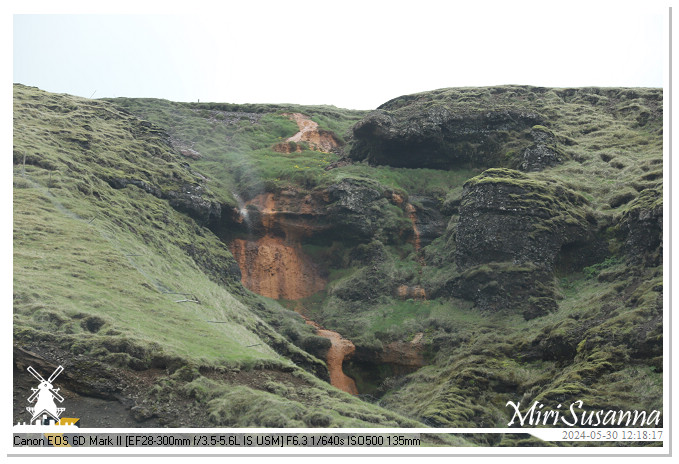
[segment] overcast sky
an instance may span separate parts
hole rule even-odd
[[[471,6],[450,1],[285,1],[271,2],[252,0],[235,2],[215,2],[218,8],[202,2],[163,3],[162,17],[159,9],[134,7],[141,2],[118,2],[118,9],[78,9],[78,2],[46,2],[44,8],[15,8],[13,20],[13,81],[55,92],[90,97],[155,97],[178,101],[199,101],[328,104],[346,108],[369,109],[400,95],[444,87],[519,84],[562,87],[575,86],[630,86],[663,87],[666,46],[667,4],[641,1],[635,8],[622,7],[630,3],[584,2],[476,2]],[[84,11],[150,13],[146,15],[53,15],[19,14],[15,13],[79,13]]]

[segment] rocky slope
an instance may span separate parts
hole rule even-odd
[[[661,372],[662,293],[661,144],[662,132],[659,106],[661,92],[652,90],[602,89],[549,89],[521,88],[453,89],[400,98],[387,103],[355,126],[351,157],[381,164],[416,167],[415,160],[434,167],[456,169],[466,164],[487,169],[447,196],[441,211],[451,214],[447,231],[424,251],[426,267],[420,279],[428,296],[436,298],[458,298],[472,302],[487,321],[479,332],[450,326],[431,340],[433,362],[388,390],[382,404],[419,414],[433,424],[461,426],[468,422],[491,424],[502,403],[512,397],[558,403],[581,400],[591,408],[621,408],[620,404],[659,408],[660,384],[650,379]],[[650,396],[625,395],[608,385],[638,385],[642,382],[656,383]],[[532,327],[517,321],[511,314],[536,322]],[[586,128],[577,126],[588,111],[591,117]]]

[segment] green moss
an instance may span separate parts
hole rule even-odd
[[[531,129],[531,130],[544,133],[552,137],[554,136],[554,134],[552,130],[542,125],[534,125]]]
[[[583,268],[583,272],[586,278],[593,278],[599,275],[601,272],[606,270],[621,263],[621,258],[616,256],[607,258],[602,262]]]
[[[628,215],[634,211],[644,210],[649,211],[662,208],[663,202],[662,189],[644,189],[639,194],[635,201],[628,204],[623,213],[623,215]]]

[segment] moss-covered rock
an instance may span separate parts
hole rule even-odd
[[[333,286],[330,290],[331,295],[342,300],[362,303],[368,305],[374,304],[379,296],[390,294],[393,288],[393,263],[387,262],[380,264],[374,264],[366,266],[360,269],[348,278],[340,281]]]
[[[349,156],[356,160],[366,160],[371,163],[388,165],[396,167],[409,167],[445,169],[464,166],[487,167],[497,165],[504,154],[507,142],[528,131],[533,126],[542,122],[541,116],[534,112],[528,112],[517,108],[464,110],[443,104],[422,104],[414,102],[399,107],[393,110],[379,109],[371,113],[353,127],[354,142]]]
[[[365,242],[376,239],[388,244],[401,241],[404,236],[408,236],[412,225],[403,210],[389,202],[387,198],[387,191],[379,182],[365,179],[346,178],[335,184],[330,185],[327,189],[329,203],[327,207],[328,222],[332,225],[336,238],[343,240],[356,240]]]
[[[507,169],[490,169],[465,183],[456,235],[455,261],[463,273],[457,284],[456,293],[462,297],[472,299],[484,309],[499,310],[503,308],[522,311],[527,319],[543,315],[556,309],[552,286],[554,262],[563,246],[574,243],[582,243],[593,234],[593,224],[588,220],[587,199],[560,184],[536,180],[523,173]]]
[[[662,263],[663,218],[663,208],[662,189],[645,189],[639,194],[638,198],[629,204],[620,221],[620,228],[625,236],[624,249],[631,262],[636,263],[643,263],[651,267]]]
[[[534,171],[541,171],[548,167],[552,167],[564,162],[566,158],[565,154],[557,145],[557,138],[551,130],[541,125],[537,125],[532,128],[531,133],[534,143],[523,151],[523,158],[520,166],[520,170],[529,172]]]
[[[530,262],[550,270],[561,246],[581,240],[591,232],[594,219],[588,216],[587,199],[555,181],[551,182],[540,181],[520,172],[507,169],[490,169],[465,183],[457,234],[457,248],[456,261],[463,268],[483,263],[497,261]]]

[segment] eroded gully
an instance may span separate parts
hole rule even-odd
[[[251,291],[273,299],[299,300],[322,290],[327,282],[317,271],[316,267],[302,251],[299,236],[304,234],[305,230],[285,230],[284,238],[271,232],[276,227],[278,207],[273,194],[262,194],[245,203],[235,194],[239,204],[238,211],[240,218],[250,231],[251,227],[248,206],[254,206],[261,214],[261,224],[265,232],[263,236],[258,238],[249,235],[247,239],[235,239],[231,242],[230,249],[240,267],[243,285]],[[309,320],[298,306],[295,310],[305,319],[306,323],[315,328],[317,335],[328,339],[332,343],[325,357],[331,384],[335,387],[354,395],[359,394],[354,380],[343,372],[342,367],[344,360],[352,356],[356,349],[353,343],[336,332],[322,328],[318,323]],[[336,146],[336,141],[326,133],[319,133],[317,124],[303,115],[297,113],[286,115],[297,123],[300,131],[286,142],[307,142],[313,150],[328,152]]]
[[[310,225],[283,219],[294,211],[303,215],[315,214],[313,199],[307,198],[302,201],[281,198],[271,193],[264,193],[244,202],[237,195],[239,220],[247,226],[248,237],[232,239],[229,247],[240,268],[243,285],[251,291],[273,299],[298,300],[308,297],[324,289],[327,282],[310,258],[302,250],[302,238],[313,234]],[[325,357],[331,384],[335,387],[354,395],[358,394],[355,380],[343,373],[343,362],[354,355],[356,349],[353,343],[336,332],[322,327],[305,316],[301,305],[296,305],[295,309],[316,331],[317,335],[328,339],[332,343]],[[285,142],[306,142],[312,150],[327,152],[336,147],[336,140],[326,132],[318,130],[318,125],[299,113],[286,115],[296,122],[300,131]],[[416,253],[420,251],[421,245],[415,208],[398,195],[394,195],[393,203],[404,208],[413,225],[413,243]],[[420,300],[426,299],[426,294],[420,286],[410,287],[403,285],[395,289],[396,296],[402,299],[410,298]],[[384,355],[387,360],[390,353],[401,358],[407,358],[401,351],[410,355],[414,353],[414,364],[422,364],[415,343],[409,343],[404,352],[396,345]],[[258,212],[258,233],[254,234],[248,209]],[[286,151],[290,145],[280,144],[273,148],[277,151]]]

